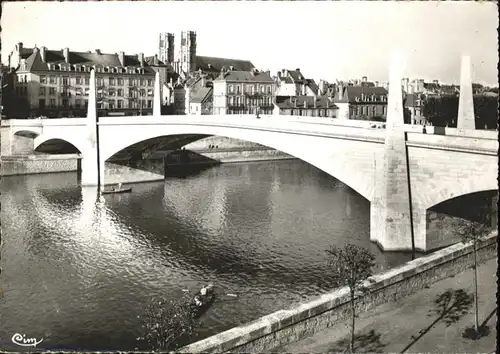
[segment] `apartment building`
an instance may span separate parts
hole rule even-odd
[[[376,119],[381,119],[385,120],[387,115],[387,98],[388,92],[385,88],[381,87],[349,86],[338,85],[334,100],[339,109],[338,116],[343,119],[369,120]]]
[[[277,73],[276,82],[277,89],[276,94],[278,96],[315,96],[319,95],[319,88],[313,79],[306,79],[301,72],[299,67],[295,70],[283,69]]]
[[[9,65],[17,70],[14,85],[15,94],[27,107],[27,113],[29,117],[43,116],[56,117],[86,116],[90,73],[93,68],[96,72],[97,102],[99,115],[141,115],[152,114],[154,90],[155,69],[147,63],[142,53],[135,55],[127,55],[123,52],[112,54],[102,53],[98,48],[93,52],[80,52],[70,51],[68,47],[61,50],[49,50],[45,47],[24,48],[22,43],[18,43],[9,57]],[[161,67],[160,63],[156,62],[156,68]]]
[[[290,115],[314,117],[337,118],[338,107],[334,103],[331,97],[325,96],[295,96],[289,97],[281,96],[277,96],[275,102],[274,115]]]
[[[257,114],[258,111],[261,114],[272,114],[274,109],[273,98],[275,95],[275,85],[269,71],[261,72],[255,69],[248,71],[236,71],[223,69],[220,74],[213,82],[213,113],[222,115],[229,114]]]

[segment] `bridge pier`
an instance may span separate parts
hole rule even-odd
[[[87,117],[85,147],[83,152],[82,150],[82,173],[81,182],[82,186],[96,186],[103,185],[104,182],[102,177],[104,174],[104,161],[100,161],[99,155],[97,121],[96,96],[95,71],[91,70],[90,78],[89,95]]]
[[[401,79],[404,67],[403,58],[395,53],[391,61],[390,72],[390,78],[386,125],[386,134],[383,158],[378,158],[379,163],[375,172],[376,177],[374,195],[371,205],[371,213],[370,234],[371,240],[377,243],[385,250],[411,250],[414,244],[411,223],[410,197],[407,154],[406,147],[406,137],[404,129],[404,121]]]

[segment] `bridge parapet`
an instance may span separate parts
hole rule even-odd
[[[408,133],[407,136],[407,145],[412,146],[419,146],[432,149],[433,148],[444,150],[451,150],[475,153],[497,154],[499,145],[498,140],[487,139],[483,139],[465,136],[438,135],[430,134]]]

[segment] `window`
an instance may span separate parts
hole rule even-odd
[[[129,91],[129,97],[134,97],[134,89],[130,88]]]
[[[55,84],[56,82],[56,77],[54,76],[50,76],[49,79],[49,83],[51,84]]]
[[[45,109],[45,99],[39,99],[39,108],[43,109],[44,107]]]
[[[153,80],[152,79],[148,79],[147,82],[148,86],[152,86],[153,84]]]
[[[75,94],[78,96],[82,95],[82,88],[80,87],[75,89]]]
[[[77,85],[81,85],[82,83],[82,78],[79,76],[77,76],[76,79],[76,83]]]
[[[41,96],[45,96],[46,92],[46,91],[45,87],[40,87],[39,91],[39,95]]]
[[[148,100],[147,103],[147,108],[152,108],[152,100]]]
[[[63,76],[63,85],[69,85],[69,77],[65,76]]]
[[[267,93],[270,94],[272,93],[272,89],[271,91],[272,88],[271,85],[267,85]]]
[[[123,89],[118,89],[117,92],[117,96],[122,97],[123,95]]]
[[[131,78],[129,80],[129,86],[135,86],[135,80]]]
[[[55,94],[55,88],[53,87],[49,87],[49,95],[54,96]]]
[[[140,96],[146,96],[146,93],[144,89],[140,89]]]
[[[145,80],[144,79],[140,79],[140,86],[144,86]]]
[[[50,99],[50,106],[51,108],[55,108],[56,104],[56,100],[54,99]]]
[[[96,78],[96,82],[97,86],[101,86],[103,85],[103,81],[102,78]]]
[[[129,100],[127,104],[129,109],[133,108],[133,102]]]
[[[229,93],[233,93],[234,89],[233,91],[234,88],[233,85],[228,85],[228,87]]]
[[[62,106],[65,108],[69,107],[68,99],[63,99],[62,102]]]
[[[115,100],[109,100],[109,109],[114,109],[115,107]]]
[[[260,87],[260,92],[263,93],[265,92],[265,88],[262,84]]]
[[[151,89],[146,90],[148,91],[148,96],[153,96],[154,95],[154,91],[155,90]]]
[[[108,92],[109,92],[109,96],[115,96],[115,89],[111,88],[110,88]]]
[[[109,79],[109,85],[113,85],[114,87],[115,83],[115,78],[111,77]]]
[[[90,78],[89,77],[85,77],[85,85],[89,85],[90,83]]]
[[[121,109],[122,107],[123,109],[123,102],[122,100],[118,100],[117,103],[117,108]]]
[[[123,79],[122,78],[118,78],[117,81],[117,85],[119,86],[123,86]]]
[[[40,83],[45,84],[47,83],[47,77],[45,76],[40,76]]]
[[[75,102],[75,106],[76,108],[80,108],[81,106],[81,99],[76,99]]]
[[[236,85],[236,93],[239,94],[240,94],[240,85]]]

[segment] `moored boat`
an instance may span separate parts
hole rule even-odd
[[[216,296],[212,286],[210,285],[201,290],[194,296],[192,301],[190,305],[191,310],[194,318],[199,318],[211,307],[215,300]],[[207,290],[203,294],[203,289]]]
[[[132,188],[130,187],[128,188],[122,188],[116,189],[104,190],[100,192],[103,194],[112,194],[123,193],[127,193],[132,191]]]

